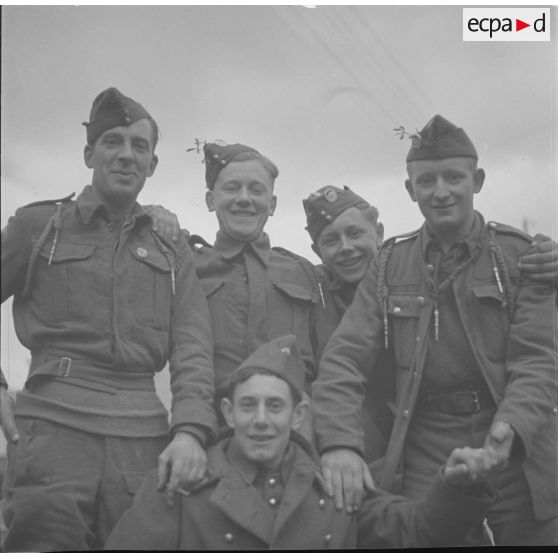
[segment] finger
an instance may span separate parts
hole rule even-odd
[[[539,266],[540,265],[551,265],[556,259],[556,255],[551,252],[533,252],[525,255],[518,259],[518,263],[525,265]]]
[[[160,492],[164,490],[167,484],[168,474],[169,473],[168,468],[168,461],[164,455],[161,455],[158,460],[158,481],[156,490]]]
[[[351,513],[355,504],[355,489],[353,475],[352,471],[348,470],[342,470],[341,475],[343,486],[343,495],[345,508],[346,508],[348,513]]]
[[[468,469],[466,463],[458,463],[460,464],[450,466],[446,466],[444,470],[444,475],[446,482],[450,484],[462,482],[464,480],[468,477]]]
[[[335,505],[337,510],[341,511],[343,508],[343,482],[341,473],[338,471],[333,471],[332,474],[333,494]]]
[[[20,438],[20,437],[19,433],[15,424],[10,421],[7,421],[5,426],[4,429],[4,433],[7,440],[11,440],[12,442],[17,443]]]
[[[376,486],[371,473],[367,466],[364,469],[363,479],[364,481],[364,486],[367,490],[372,491],[376,489]]]
[[[362,469],[352,474],[352,481],[354,489],[353,496],[353,511],[359,510],[358,509],[362,500],[364,491],[363,486],[363,476],[364,472]],[[363,463],[363,469],[365,468]]]
[[[324,489],[327,495],[331,498],[334,496],[332,473],[331,469],[327,466],[323,466],[323,471]]]

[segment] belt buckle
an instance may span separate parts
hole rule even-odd
[[[70,371],[72,360],[70,357],[61,357],[58,369],[58,376],[63,377],[68,377]]]

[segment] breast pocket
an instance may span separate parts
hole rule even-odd
[[[300,285],[285,282],[273,281],[271,308],[270,331],[270,339],[291,333],[295,335],[302,350],[306,352],[311,352],[310,334],[311,320],[314,302],[312,294],[308,289]]]
[[[225,281],[221,279],[216,280],[202,279],[202,284],[209,306],[212,324],[215,349],[221,349],[226,347],[228,343],[233,342],[232,335],[236,336],[238,341],[243,342],[245,331],[240,331],[232,332],[230,326],[232,312],[227,304],[227,298],[225,290]]]
[[[69,320],[85,321],[91,318],[95,303],[86,293],[86,286],[89,282],[94,268],[93,256],[96,249],[95,245],[58,242],[52,252],[52,242],[48,242],[41,250],[37,263],[37,271],[34,278],[32,296],[40,304],[42,317],[46,322],[59,322]]]
[[[388,297],[388,306],[387,310],[391,322],[393,337],[393,343],[395,354],[397,368],[405,370],[409,369],[415,352],[419,318],[424,299],[414,294],[393,294]]]
[[[484,347],[483,353],[487,355],[491,361],[501,361],[505,358],[506,342],[509,326],[504,296],[499,290],[498,286],[493,284],[485,284],[472,287],[473,296],[477,306],[467,317],[473,320],[472,331],[483,332],[481,340]]]
[[[134,283],[135,288],[133,293],[134,307],[134,314],[136,321],[142,325],[164,330],[169,330],[172,288],[171,283],[171,270],[170,263],[164,255],[155,249],[151,248],[147,249],[143,248],[130,247],[130,251],[133,257]]]

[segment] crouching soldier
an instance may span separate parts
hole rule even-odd
[[[296,431],[307,413],[308,403],[303,400],[305,368],[293,335],[287,335],[262,345],[230,375],[228,394],[221,401],[221,409],[231,431],[208,451],[208,477],[169,507],[164,497],[156,491],[157,479],[155,471],[146,478],[131,507],[122,518],[109,538],[106,548],[112,550],[214,550],[329,549],[383,547],[425,547],[451,544],[462,537],[473,524],[481,518],[494,498],[491,488],[484,481],[492,466],[492,456],[487,450],[455,449],[421,501],[415,501],[377,491],[369,494],[356,514],[336,509],[332,499],[325,496],[319,461],[309,445]]]

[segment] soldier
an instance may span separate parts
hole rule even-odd
[[[314,391],[316,426],[320,448],[343,446],[346,467],[342,480],[349,492],[362,485],[361,465],[362,435],[359,420],[363,379],[359,364],[380,354],[386,345],[395,353],[397,412],[380,485],[393,491],[399,488],[404,495],[416,497],[424,493],[428,476],[441,465],[446,448],[461,445],[486,448],[493,455],[501,471],[494,481],[502,496],[487,514],[497,544],[554,544],[558,543],[556,463],[556,367],[553,336],[556,326],[554,294],[551,285],[531,281],[517,270],[516,259],[531,245],[531,237],[508,226],[485,222],[473,208],[473,199],[484,183],[484,171],[477,167],[477,152],[464,131],[436,115],[415,138],[407,158],[407,190],[427,220],[420,231],[386,242],[378,265],[374,265],[361,283],[353,302],[325,349]]]
[[[318,358],[320,357],[329,338],[338,325],[345,312],[352,302],[359,283],[376,257],[383,239],[383,224],[378,221],[378,210],[346,185],[342,188],[329,185],[321,188],[303,200],[307,221],[307,230],[312,240],[312,248],[324,264],[317,266],[324,295],[324,307],[317,320]],[[386,405],[394,397],[391,370],[393,366],[386,354],[373,379],[367,383],[362,415],[364,435],[364,460],[369,463],[384,455],[392,424],[392,413]]]
[[[189,239],[195,248],[197,272],[205,290],[213,323],[216,406],[224,394],[230,374],[261,344],[288,333],[296,335],[306,367],[307,385],[315,376],[312,335],[315,306],[318,299],[318,282],[312,265],[302,258],[281,249],[271,248],[269,238],[263,230],[268,218],[273,215],[277,201],[273,188],[279,171],[271,161],[252,148],[238,144],[223,146],[211,143],[204,147],[206,171],[206,203],[210,212],[215,212],[219,225],[215,243],[211,246],[197,236]],[[220,416],[220,424],[224,424],[224,419]]]
[[[160,551],[229,550],[322,550],[352,548],[428,546],[447,545],[464,533],[483,514],[493,498],[491,489],[484,482],[493,464],[487,450],[460,449],[453,451],[443,470],[433,475],[434,481],[426,496],[418,502],[376,491],[366,499],[357,515],[337,510],[330,499],[324,495],[317,457],[310,446],[296,431],[304,419],[309,405],[303,398],[306,371],[293,335],[287,335],[260,346],[237,370],[230,374],[227,395],[221,401],[222,412],[232,431],[208,451],[208,478],[184,494],[172,507],[167,506],[163,497],[156,492],[156,472],[149,475],[137,495],[133,505],[122,517],[107,542],[106,550],[156,550]]]
[[[383,224],[378,221],[378,210],[348,187],[339,188],[329,185],[321,188],[303,200],[307,221],[307,230],[312,240],[312,248],[324,263],[317,267],[325,298],[325,308],[317,321],[318,357],[352,301],[359,283],[366,273],[372,261],[376,261],[378,251],[383,239]],[[393,419],[392,411],[388,407],[395,395],[393,355],[385,351],[372,376],[368,378],[362,412],[364,439],[364,459],[367,464],[384,455],[391,430]],[[532,252],[520,258],[518,265],[535,279],[547,282],[558,276],[558,261],[552,259],[552,254],[557,245],[550,240],[539,235],[531,248]],[[326,452],[324,456],[325,477],[330,478],[328,471],[339,465],[328,460],[334,456]],[[364,371],[372,368],[363,366]]]
[[[162,490],[168,482],[169,498],[180,483],[200,480],[204,476],[206,459],[203,446],[215,430],[211,328],[206,300],[195,272],[194,257],[184,238],[172,246],[152,231],[152,220],[135,200],[147,180],[156,171],[158,127],[151,115],[138,103],[111,87],[98,95],[92,106],[84,153],[85,165],[93,171],[92,183],[73,201],[39,202],[19,209],[2,232],[2,301],[14,295],[13,312],[17,336],[33,355],[25,388],[18,396],[15,411],[18,435],[11,429],[8,448],[7,501],[3,513],[8,530],[4,541],[6,551],[74,551],[99,548],[124,510],[129,506],[144,473],[159,463],[158,486]],[[166,410],[155,393],[153,377],[169,360],[173,394],[170,440]],[[10,422],[11,402],[2,376],[2,419]]]

